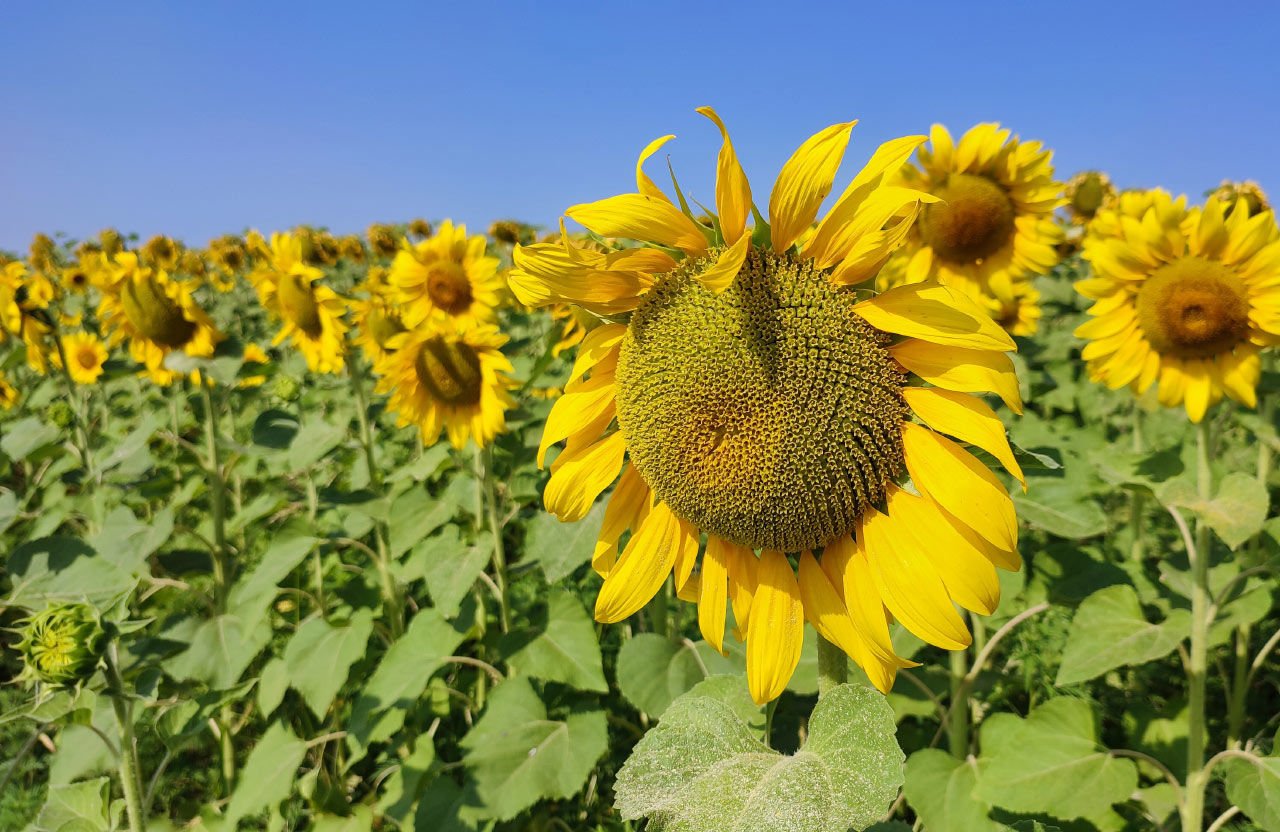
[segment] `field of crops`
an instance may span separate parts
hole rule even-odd
[[[233,233],[204,244],[107,230],[87,240],[38,235],[28,251],[0,253],[0,831],[103,832],[110,830],[536,830],[1058,832],[1280,830],[1280,523],[1273,517],[1280,331],[1280,229],[1261,189],[1245,182],[1179,198],[1159,190],[1118,192],[1104,174],[1055,172],[1050,147],[990,123],[865,147],[849,122],[803,137],[774,182],[748,182],[726,125],[708,107],[687,129],[719,130],[715,194],[686,194],[655,140],[640,153],[635,192],[568,207],[560,228],[496,221],[485,233],[437,217],[340,236],[315,227]]]

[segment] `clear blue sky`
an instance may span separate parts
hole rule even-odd
[[[306,222],[349,233],[376,221],[450,217],[480,227],[505,216],[551,225],[569,204],[631,190],[634,158],[647,141],[670,131],[680,138],[668,147],[686,188],[709,205],[718,133],[693,108],[710,103],[724,116],[762,204],[778,167],[800,141],[828,123],[859,117],[848,160],[859,163],[885,138],[924,131],[936,120],[958,129],[992,118],[1053,147],[1062,177],[1084,167],[1102,167],[1122,186],[1162,186],[1197,197],[1224,177],[1253,178],[1280,197],[1280,13],[1274,3],[1177,2],[835,3],[818,5],[669,2],[341,4],[309,2],[3,3],[0,13],[0,247],[23,248],[37,229],[83,236],[109,224],[145,236],[163,231],[195,243],[248,226],[268,230]]]

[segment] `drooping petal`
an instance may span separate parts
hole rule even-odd
[[[640,527],[632,536],[615,566],[609,573],[598,595],[595,607],[595,619],[602,623],[618,623],[638,611],[657,593],[672,570],[683,534],[679,521],[665,504],[659,503],[652,508]]]
[[[775,252],[785,252],[814,221],[823,201],[830,192],[856,120],[831,126],[816,134],[801,145],[782,167],[771,193],[769,208],[772,247]]]
[[[729,595],[735,622],[736,636],[740,641],[746,638],[752,601],[756,590],[759,561],[754,552],[743,547],[725,541],[729,557],[727,565],[729,584]]]
[[[855,306],[855,311],[871,324],[880,330],[932,343],[978,350],[1013,351],[1017,348],[1012,338],[973,300],[965,294],[933,281],[895,287]]]
[[[594,377],[573,392],[567,392],[556,400],[547,419],[537,453],[536,462],[540,469],[544,466],[545,454],[552,445],[565,439],[584,425],[595,421],[610,408],[615,406],[615,382],[613,374],[598,378]]]
[[[905,400],[915,414],[929,427],[981,448],[994,456],[1009,472],[1026,486],[1026,480],[1008,442],[1003,424],[993,410],[981,400],[968,394],[934,388],[919,388],[909,387],[902,390]]]
[[[1004,353],[986,350],[971,350],[944,346],[917,340],[908,340],[890,347],[890,353],[905,369],[937,387],[958,392],[993,392],[999,395],[1008,407],[1016,413],[1022,413],[1022,403],[1016,372],[1010,358]]]
[[[651,492],[633,465],[627,465],[606,507],[602,525],[593,551],[592,568],[604,578],[616,565],[618,542],[622,534],[629,529],[636,530],[647,516],[652,502]]]
[[[642,151],[637,161],[636,168],[637,191],[642,195],[670,202],[670,200],[643,171],[643,166],[646,160],[659,150],[662,146],[676,137],[670,134],[651,141]]]
[[[723,655],[725,651],[723,643],[727,611],[728,564],[732,555],[728,544],[716,536],[710,535],[702,560],[700,595],[698,602],[698,617],[699,627],[704,639]]]
[[[725,125],[717,113],[710,107],[699,107],[697,112],[707,117],[717,126],[722,136],[722,145],[718,155],[716,186],[716,208],[721,228],[725,241],[732,245],[744,234],[746,219],[750,216],[752,204],[750,185],[735,152]]]
[[[508,275],[508,284],[515,296],[525,305],[537,307],[559,302],[569,302],[599,314],[613,314],[634,309],[653,284],[652,276],[640,271],[601,269],[592,264],[597,261],[579,259],[578,253],[559,244],[546,243],[527,246],[517,246],[513,253],[514,265]]]
[[[697,559],[699,548],[699,534],[697,528],[686,521],[678,519],[679,533],[677,540],[676,560],[673,568],[676,588],[678,594],[684,591],[689,584]],[[692,598],[684,599],[692,601],[698,597],[695,593]]]
[[[716,262],[702,273],[698,274],[696,279],[708,290],[715,293],[721,293],[730,286],[740,271],[750,247],[750,236],[742,235],[732,246],[722,251]]]
[[[618,345],[626,334],[627,328],[625,324],[608,324],[596,328],[587,333],[577,351],[566,390],[570,388],[591,369],[605,360],[611,353],[615,353]]]
[[[747,641],[747,674],[749,690],[756,704],[762,705],[778,697],[786,687],[799,663],[803,639],[804,612],[794,571],[783,552],[767,550],[760,557],[757,586],[752,604]]]
[[[691,255],[700,255],[706,249],[706,239],[697,224],[669,202],[641,194],[624,194],[593,202],[572,206],[566,211],[567,215],[588,229],[604,237],[616,237],[654,243],[680,249]]]
[[[956,517],[997,546],[1006,550],[1015,550],[1017,546],[1017,524],[1012,502],[1000,481],[977,459],[953,442],[928,429],[912,423],[903,423],[902,430],[904,455],[907,467],[914,483]]]
[[[617,477],[622,464],[626,446],[624,436],[620,430],[583,448],[566,447],[552,465],[552,475],[544,489],[544,503],[548,511],[564,522],[574,522],[585,517],[595,500]]]

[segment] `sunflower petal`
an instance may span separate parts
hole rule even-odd
[[[592,569],[605,578],[616,564],[618,542],[622,534],[629,529],[637,529],[650,511],[652,500],[651,492],[633,465],[627,465],[606,506],[605,513],[592,556]]]
[[[708,540],[702,560],[700,595],[698,601],[698,622],[703,638],[719,652],[725,654],[723,643],[727,611],[728,564],[731,556],[728,544],[713,535]]]
[[[801,145],[782,167],[771,193],[769,208],[772,247],[775,252],[785,252],[814,221],[823,201],[830,192],[856,120],[831,126],[816,134]]]
[[[595,605],[595,619],[602,623],[618,623],[638,611],[657,593],[672,570],[683,534],[679,521],[664,503],[656,504],[628,543],[614,568],[609,573],[602,586]]]
[[[546,421],[536,457],[537,467],[543,468],[547,450],[554,444],[567,438],[583,425],[596,421],[611,407],[615,406],[615,383],[612,374],[599,378],[593,378],[573,392],[567,392],[556,400]]]
[[[1016,550],[1017,545],[1017,524],[1012,502],[1003,486],[991,472],[968,452],[953,442],[928,429],[912,423],[903,423],[902,432],[904,455],[909,473],[915,485],[980,535],[1006,551]]]
[[[723,250],[714,264],[698,275],[696,279],[708,290],[717,294],[722,292],[730,286],[740,271],[750,247],[750,236],[742,235],[730,248]]]
[[[595,500],[617,477],[622,464],[625,451],[625,438],[621,431],[615,432],[583,448],[566,447],[552,464],[552,475],[544,489],[544,503],[548,511],[564,522],[574,522],[586,516]]]
[[[617,353],[617,347],[628,330],[625,324],[608,324],[596,328],[587,333],[577,351],[566,389],[571,389],[579,379],[594,367],[600,364],[613,353]]]
[[[933,281],[895,287],[855,306],[854,311],[880,330],[938,344],[980,350],[1015,351],[1016,345],[1010,336],[974,301],[965,294]]]
[[[779,696],[786,687],[799,663],[803,639],[804,611],[794,571],[785,555],[778,551],[767,550],[761,554],[758,573],[758,582],[753,600],[747,639],[747,674],[749,690],[756,704],[763,705]]]
[[[917,340],[908,340],[889,348],[891,355],[907,370],[929,383],[941,388],[958,392],[995,392],[1002,398],[1008,407],[1016,413],[1022,413],[1022,403],[1016,372],[1010,358],[1004,353],[986,350],[971,350],[944,346]]]
[[[624,194],[593,202],[572,206],[565,212],[568,216],[595,233],[605,237],[615,237],[654,243],[680,249],[691,255],[700,255],[706,248],[706,239],[698,225],[668,201],[640,194]]]
[[[716,125],[722,136],[722,145],[718,155],[716,186],[716,208],[721,228],[725,241],[730,244],[737,242],[744,232],[747,219],[751,212],[752,201],[749,181],[737,157],[725,125],[712,107],[699,107],[697,112],[707,117]]]
[[[669,199],[643,171],[644,162],[668,142],[676,137],[670,134],[651,141],[642,151],[636,165],[637,190],[640,194],[657,199],[663,200],[669,203]]]
[[[929,427],[981,448],[994,456],[1026,489],[1026,480],[1006,437],[1004,425],[992,409],[979,399],[967,394],[933,388],[919,388],[909,387],[902,390],[905,400],[915,414]]]

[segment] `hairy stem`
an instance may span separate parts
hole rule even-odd
[[[848,662],[845,653],[837,646],[819,634],[817,645],[818,673],[818,689],[820,698],[824,697],[829,691],[847,682],[848,676]]]
[[[1187,547],[1191,569],[1191,636],[1186,669],[1188,681],[1188,721],[1186,798],[1182,807],[1182,832],[1200,832],[1203,828],[1204,798],[1208,778],[1204,763],[1205,745],[1205,691],[1209,621],[1208,616],[1212,599],[1208,583],[1210,544],[1208,525],[1202,519],[1197,521],[1194,546]],[[1212,473],[1210,463],[1210,438],[1208,421],[1202,421],[1197,427],[1197,484],[1200,500],[1207,501],[1212,497]]]
[[[139,759],[133,728],[132,707],[127,698],[123,680],[118,667],[118,648],[113,642],[106,652],[106,674],[110,695],[120,731],[119,775],[124,796],[130,832],[146,832],[146,815],[143,807]]]

